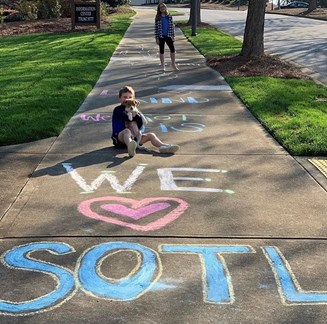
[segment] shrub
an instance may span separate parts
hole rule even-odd
[[[37,15],[38,19],[44,19],[55,18],[59,18],[60,16],[60,11],[61,5],[59,4],[59,0],[39,0],[37,3],[37,10],[38,8]]]
[[[108,3],[101,1],[100,4],[100,13],[101,17],[105,17],[109,15],[110,11],[110,7]]]
[[[32,20],[37,19],[37,7],[34,1],[22,0],[21,0],[18,2],[17,9],[18,13],[17,17],[21,16],[21,20]]]
[[[71,2],[67,0],[59,0],[60,10],[61,17],[66,17],[64,18],[71,17]]]

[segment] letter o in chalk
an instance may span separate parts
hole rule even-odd
[[[82,255],[78,272],[78,279],[82,289],[86,292],[101,298],[124,301],[134,299],[138,297],[149,289],[153,283],[157,281],[161,272],[161,265],[160,260],[156,252],[142,245],[134,243],[117,241],[119,242],[111,242],[103,243],[91,248]],[[119,280],[114,280],[100,276],[101,273],[99,268],[100,260],[109,253],[117,250],[120,251],[125,250],[140,253],[142,256],[139,268],[130,276],[125,277]]]

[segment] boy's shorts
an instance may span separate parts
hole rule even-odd
[[[113,143],[115,147],[116,148],[118,149],[127,148],[126,144],[120,141],[119,142],[118,135],[119,134],[114,134],[112,137]],[[137,138],[135,137],[133,138],[131,138],[135,141],[137,141]],[[141,144],[140,145],[141,147]]]
[[[120,142],[118,138],[118,134],[114,134],[112,137],[113,143],[116,148],[126,148],[126,147],[125,143]]]

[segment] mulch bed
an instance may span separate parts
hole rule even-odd
[[[57,19],[42,20],[28,21],[20,21],[0,24],[0,36],[11,36],[27,34],[40,33],[61,33],[72,32],[72,27],[71,18],[59,18]],[[76,26],[75,32],[92,31],[96,30],[96,25],[87,25],[85,26]],[[101,21],[101,26],[108,25],[109,21]]]
[[[267,55],[262,57],[247,59],[241,56],[210,57],[207,58],[207,64],[212,68],[220,72],[224,76],[266,76],[282,78],[310,79],[310,77],[303,73],[300,68],[294,65],[288,63],[277,58],[272,56]]]

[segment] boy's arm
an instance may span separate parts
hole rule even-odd
[[[128,115],[124,112],[124,108],[122,106],[118,106],[114,109],[112,119],[120,120],[123,121],[127,121],[128,119]]]

